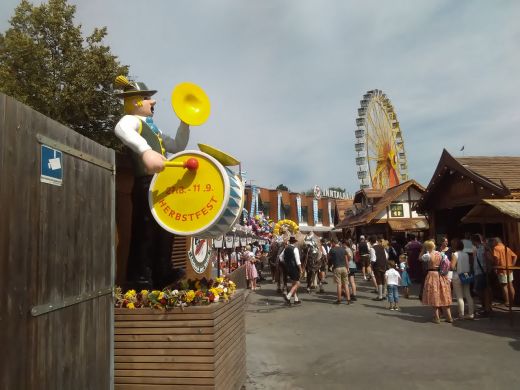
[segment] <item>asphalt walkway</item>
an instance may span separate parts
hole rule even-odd
[[[351,305],[335,305],[335,285],[329,275],[324,294],[306,293],[302,287],[299,295],[304,304],[298,306],[288,306],[276,291],[276,286],[268,282],[261,283],[261,289],[248,294],[246,314],[247,372],[246,389],[445,389],[520,389],[520,313],[516,312],[513,327],[507,312],[499,311],[491,318],[436,324],[431,322],[431,308],[422,306],[416,295],[409,299],[401,299],[401,312],[387,310],[387,302],[377,302],[369,284],[358,277],[358,301]]]

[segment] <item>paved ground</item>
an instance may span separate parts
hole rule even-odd
[[[288,307],[271,283],[262,283],[261,289],[248,295],[246,312],[247,348],[247,363],[248,375],[245,389],[347,389],[507,389],[520,388],[520,313],[515,313],[513,328],[506,312],[497,312],[492,319],[435,324],[431,322],[431,309],[422,306],[417,299],[401,300],[402,311],[397,312],[386,310],[386,302],[376,302],[367,282],[358,280],[358,301],[351,305],[335,305],[335,286],[329,276],[325,294],[300,293],[303,305]]]

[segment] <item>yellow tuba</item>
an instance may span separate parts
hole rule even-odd
[[[194,126],[203,124],[209,116],[210,112],[210,102],[208,97],[202,88],[195,84],[187,82],[179,84],[173,89],[171,96],[171,103],[174,111],[181,121]]]

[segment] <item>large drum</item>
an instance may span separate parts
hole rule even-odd
[[[177,166],[165,168],[162,172],[155,175],[151,183],[149,193],[149,205],[156,221],[166,230],[178,235],[206,238],[216,238],[228,232],[238,220],[241,214],[244,203],[244,188],[241,178],[210,155],[201,151],[187,150],[174,155],[169,159],[172,164]],[[194,169],[183,168],[183,164],[192,159],[197,159],[198,168]]]

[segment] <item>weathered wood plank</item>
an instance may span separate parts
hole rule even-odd
[[[188,384],[195,385],[213,385],[215,381],[211,378],[166,378],[144,377],[124,377],[116,376],[116,383],[121,384],[147,384],[152,385],[156,384],[171,385],[184,385]]]
[[[189,369],[185,370],[173,370],[163,369],[159,370],[155,369],[147,369],[136,368],[132,369],[127,369],[123,370],[117,369],[115,371],[115,377],[147,377],[170,378],[213,378],[213,370],[199,371],[194,371]]]
[[[151,328],[129,327],[124,328],[122,327],[117,327],[113,330],[115,335],[141,335],[145,334],[152,335],[212,335],[214,332],[214,328],[211,326],[207,326],[203,327],[163,327]]]
[[[185,335],[164,335],[160,334],[158,335],[154,334],[152,335],[146,334],[142,334],[128,335],[115,335],[115,342],[141,342],[146,341],[150,342],[154,341],[159,342],[186,342],[209,341],[213,341],[214,339],[213,335],[209,334],[205,335],[201,334]]]
[[[128,363],[118,362],[115,363],[115,369],[118,370],[180,370],[202,371],[206,371],[213,370],[214,366],[213,364],[195,363],[174,363],[159,361],[153,363],[139,362]]]
[[[169,342],[163,341],[138,341],[124,342],[120,341],[115,343],[115,348],[117,349],[132,348],[136,349],[141,348],[147,349],[162,348],[168,349],[173,348],[179,349],[183,348],[196,349],[204,349],[213,348],[213,341],[191,341],[186,342],[180,341]]]
[[[124,355],[116,353],[115,358],[115,362],[143,362],[166,363],[185,363],[189,364],[194,363],[198,363],[213,364],[214,360],[214,356],[188,356],[166,355]]]
[[[115,384],[115,390],[149,390],[153,389],[162,390],[213,390],[216,388],[212,385],[196,385],[186,384],[176,385],[166,384],[168,385],[155,384],[152,386],[148,384]]]

